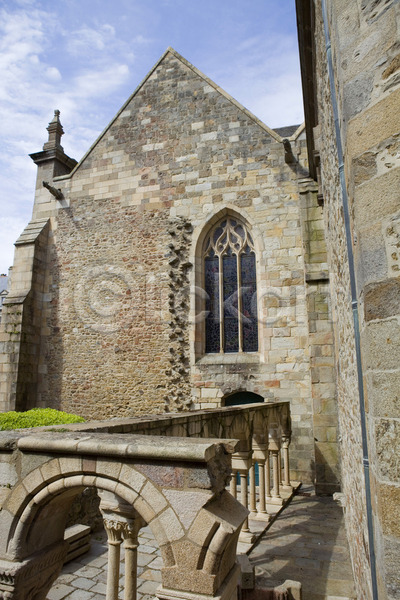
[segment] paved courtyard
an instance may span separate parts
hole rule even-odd
[[[255,567],[256,587],[266,588],[281,584],[284,580],[289,579],[302,582],[302,600],[355,600],[354,584],[343,516],[343,509],[334,502],[331,497],[322,497],[303,495],[301,491],[282,512],[249,555],[252,566]]]
[[[301,581],[303,590],[303,600],[341,600],[356,599],[344,526],[342,509],[329,498],[304,495],[300,492],[280,514],[250,553],[249,558],[255,569],[257,587],[266,588],[281,584],[287,579]],[[92,536],[91,551],[79,559],[66,565],[48,595],[48,600],[105,600],[107,572],[107,549],[105,532]],[[155,591],[161,580],[161,559],[159,550],[149,527],[141,529],[138,559],[138,600],[149,600],[155,596]],[[119,599],[123,600],[124,576],[124,561],[122,553]]]
[[[91,548],[89,552],[78,559],[65,565],[60,576],[54,584],[47,596],[47,600],[105,600],[106,596],[107,566],[107,537],[105,532],[92,535]],[[154,598],[156,589],[161,581],[161,559],[159,549],[149,527],[141,528],[140,537],[140,544],[138,554],[138,577],[137,600],[147,600]],[[119,598],[123,600],[124,580],[124,558],[123,547],[121,546],[120,588]]]

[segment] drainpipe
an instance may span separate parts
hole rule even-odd
[[[375,548],[371,496],[367,432],[363,378],[361,358],[359,314],[358,305],[354,262],[347,191],[344,169],[343,152],[335,85],[331,46],[326,5],[326,0],[321,0],[324,27],[325,41],[331,97],[334,119],[336,143],[339,168],[340,184],[342,196],[347,250],[348,257],[351,293],[351,300],[354,328],[359,399],[361,422],[363,465],[365,486],[367,521],[372,590],[373,600],[378,600]]]

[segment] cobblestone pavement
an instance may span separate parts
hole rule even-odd
[[[339,600],[356,599],[348,546],[346,535],[342,508],[329,497],[304,496],[300,492],[282,512],[249,555],[250,561],[255,568],[256,586],[267,588],[280,584],[289,579],[302,582],[302,600]]]
[[[54,584],[47,596],[48,600],[105,600],[107,575],[107,538],[105,532],[92,535],[90,551],[78,559],[65,565],[61,574]],[[138,551],[138,575],[137,600],[148,600],[155,597],[155,591],[161,581],[161,559],[158,546],[149,527],[141,528],[139,539],[140,543]],[[121,558],[119,598],[123,600],[124,578],[124,560],[123,549],[121,546]]]
[[[335,504],[331,498],[306,496],[298,494],[282,512],[249,555],[251,563],[255,568],[257,587],[269,588],[282,583],[287,579],[301,581],[303,590],[303,600],[342,600],[355,599],[353,579],[351,570],[349,554],[341,508]],[[105,533],[92,536],[91,551],[79,559],[66,565],[48,595],[48,600],[105,600],[107,572],[107,550]],[[161,580],[161,559],[158,547],[149,527],[141,529],[138,557],[138,600],[149,600],[155,596],[155,591]],[[123,600],[124,572],[124,562],[122,553],[119,599]]]

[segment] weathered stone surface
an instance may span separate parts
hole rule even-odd
[[[376,450],[379,463],[379,469],[382,476],[386,479],[399,483],[400,481],[400,423],[398,420],[384,419],[379,419],[376,423]]]
[[[394,370],[398,369],[400,362],[400,326],[397,320],[391,319],[381,323],[373,322],[368,322],[363,339],[365,346],[366,366],[371,369]]]
[[[394,316],[400,314],[400,279],[395,279],[393,278],[386,281],[370,284],[365,287],[364,294],[364,308],[365,320],[368,321],[375,319],[382,319]]]
[[[400,373],[391,373],[389,378],[388,373],[373,373],[367,375],[368,389],[368,401],[371,412],[376,416],[384,417],[397,418],[398,414],[398,409],[400,401]]]
[[[398,486],[386,484],[379,484],[379,498],[382,514],[382,522],[383,534],[386,536],[391,536],[400,537],[400,489]]]

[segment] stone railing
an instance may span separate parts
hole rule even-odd
[[[290,488],[288,447],[290,438],[290,413],[287,402],[226,408],[171,415],[64,426],[60,432],[40,429],[0,433],[1,478],[0,499],[0,598],[18,600],[43,600],[62,567],[67,548],[64,538],[65,524],[72,501],[86,487],[95,487],[100,497],[100,508],[109,544],[109,563],[106,600],[118,600],[119,561],[121,544],[125,550],[125,600],[136,598],[136,569],[137,535],[144,523],[150,526],[159,545],[163,562],[162,583],[156,595],[161,599],[193,599],[193,594],[208,598],[236,599],[237,577],[236,555],[238,539],[247,542],[250,536],[247,505],[250,497],[250,516],[261,520],[268,518],[268,506],[282,503],[281,493]],[[237,500],[239,479],[241,503]],[[227,491],[230,480],[231,494]]]

